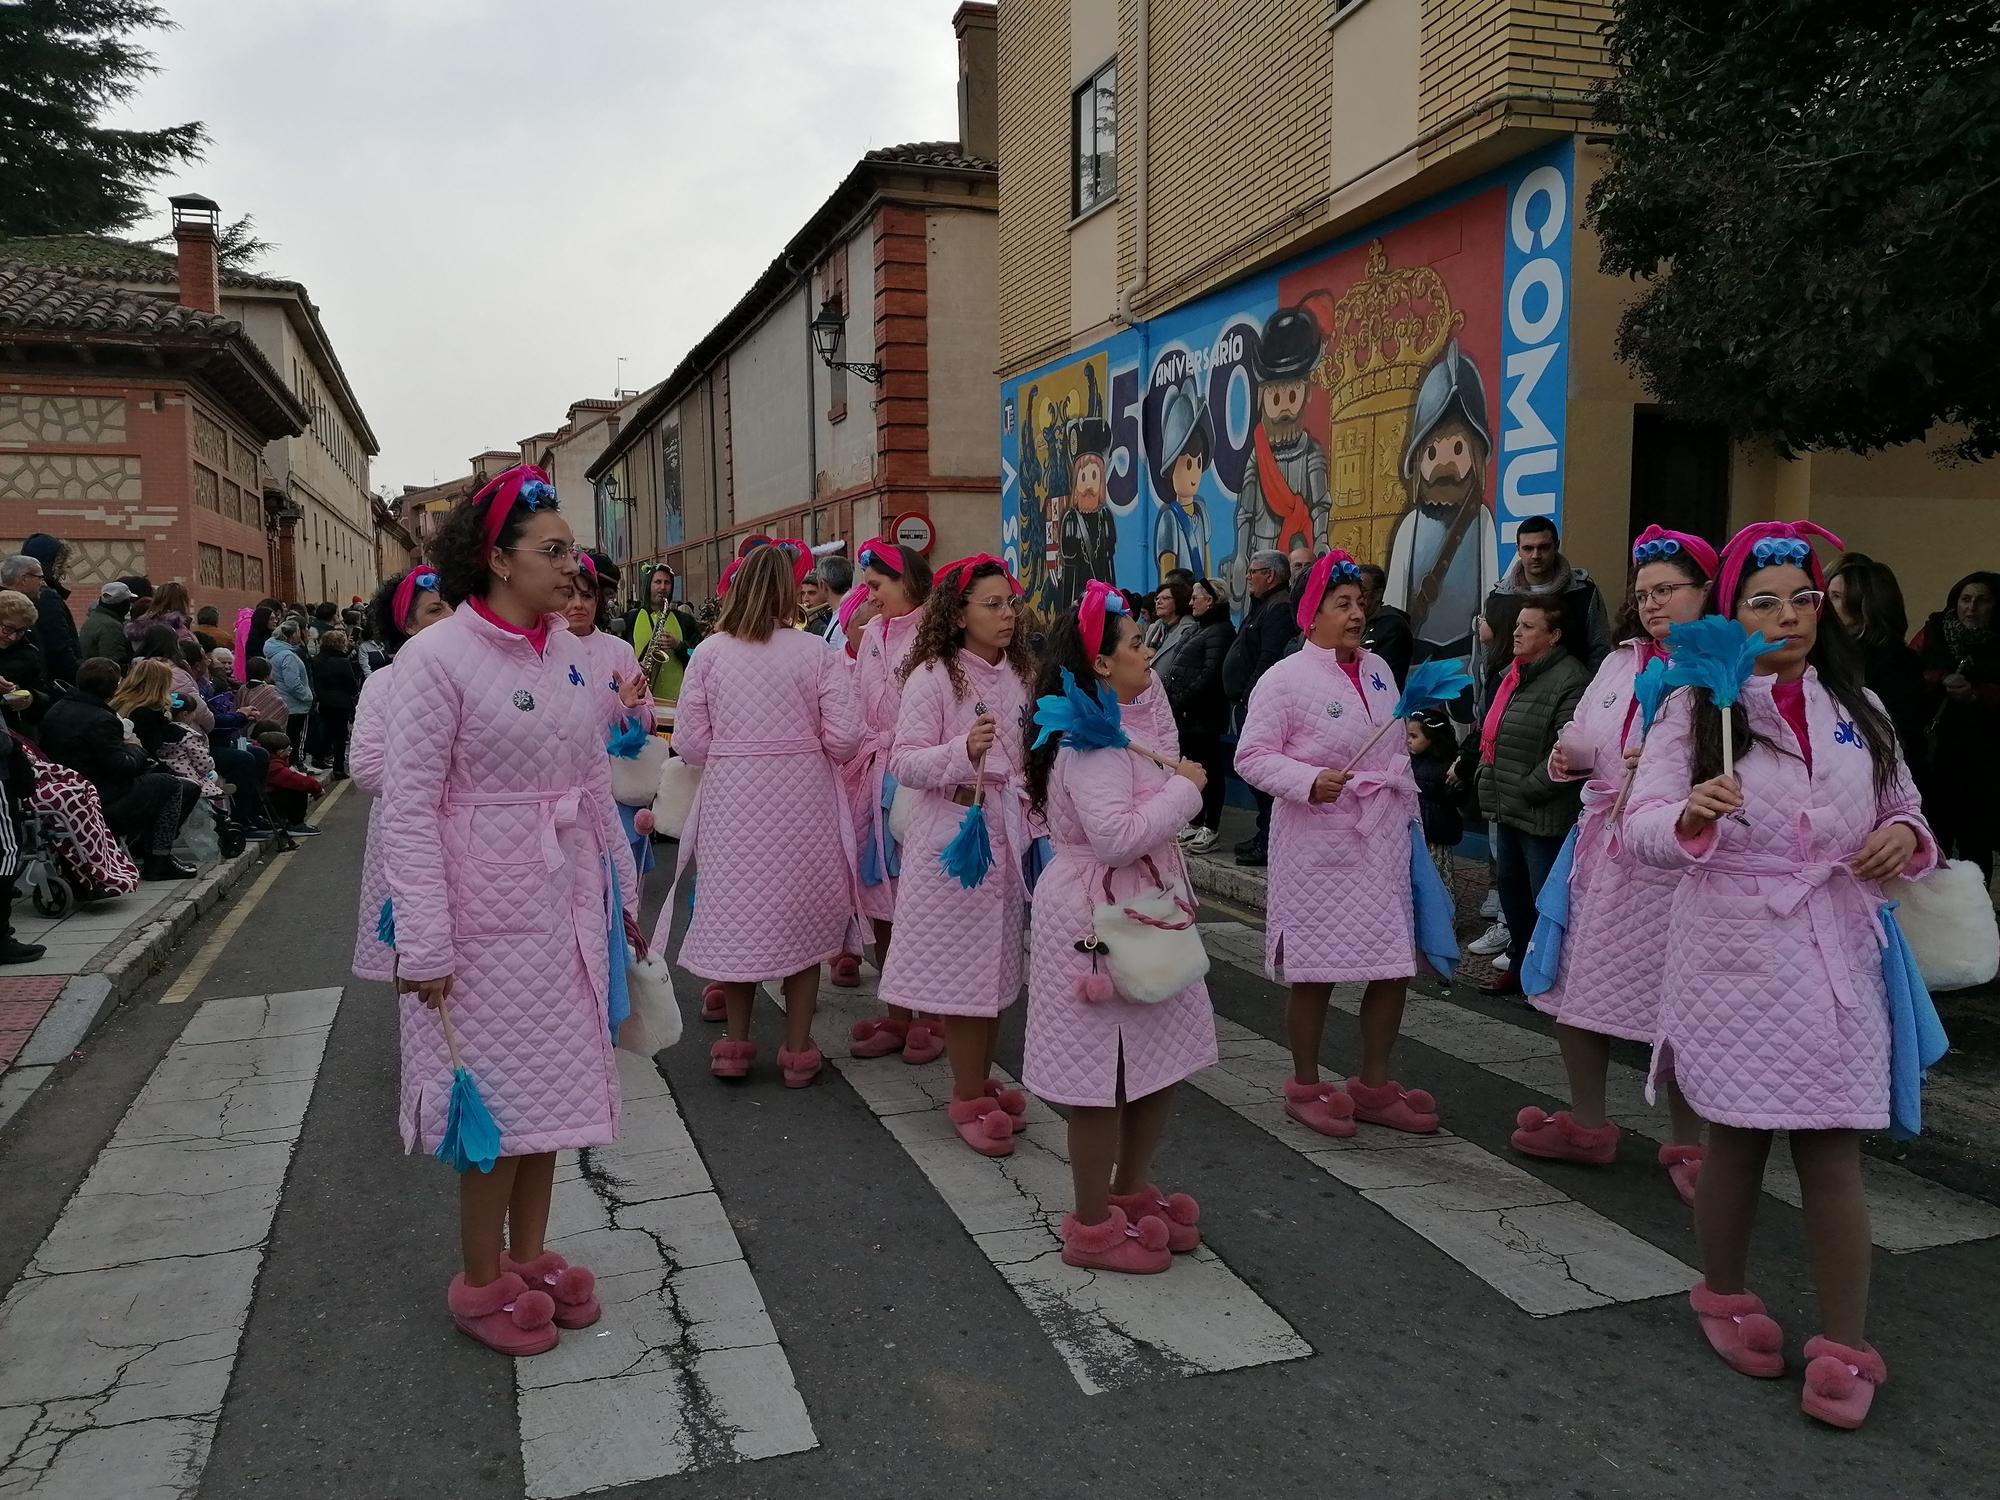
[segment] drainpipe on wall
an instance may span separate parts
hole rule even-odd
[[[1148,142],[1149,84],[1149,0],[1137,0],[1133,108],[1129,114],[1133,136],[1135,261],[1133,279],[1120,290],[1117,305],[1117,318],[1128,327],[1135,323],[1133,304],[1135,296],[1147,286],[1149,251]]]
[[[815,373],[816,354],[811,325],[814,314],[813,305],[812,269],[808,268],[802,279],[802,303],[806,324],[804,339],[807,403],[808,473],[808,506],[805,519],[806,542],[810,545],[820,540],[816,534],[817,466],[816,454],[817,412]]]

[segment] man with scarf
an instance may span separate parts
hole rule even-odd
[[[1330,509],[1329,463],[1325,450],[1304,428],[1304,415],[1310,376],[1320,358],[1324,334],[1309,312],[1296,308],[1279,310],[1266,325],[1251,362],[1257,385],[1257,424],[1237,503],[1237,536],[1231,592],[1243,599],[1248,561],[1260,550],[1288,551],[1301,542],[1313,552],[1328,542]]]
[[[1573,568],[1562,555],[1556,524],[1544,515],[1522,521],[1516,536],[1516,556],[1488,597],[1497,608],[1490,613],[1496,638],[1507,639],[1522,605],[1532,599],[1552,603],[1561,610],[1563,642],[1570,652],[1593,674],[1611,650],[1610,625],[1601,593],[1585,569]]]

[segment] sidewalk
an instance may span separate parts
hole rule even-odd
[[[262,860],[270,844],[253,844],[233,860],[224,860],[181,882],[142,882],[133,893],[79,906],[58,921],[41,917],[24,897],[15,901],[15,930],[22,941],[47,945],[42,960],[0,970],[0,1126],[10,1119],[56,1065],[70,1055],[105,1015],[158,970],[182,935]]]

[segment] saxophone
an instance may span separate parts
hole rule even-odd
[[[639,659],[640,672],[649,692],[653,690],[655,672],[661,660],[674,642],[664,627],[670,611],[663,610],[655,614],[649,611],[653,626],[652,634],[646,649]]]

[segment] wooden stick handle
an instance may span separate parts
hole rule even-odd
[[[983,779],[983,767],[986,756],[982,754],[974,764],[973,800],[971,806],[976,809],[982,807],[984,786]]]
[[[1342,775],[1351,775],[1360,762],[1379,741],[1389,728],[1400,721],[1393,716],[1383,722],[1349,764],[1343,770]]]
[[[445,1039],[449,1059],[454,1071],[460,1069],[462,1065],[455,1040],[455,1034],[449,1017],[448,1004],[444,998],[440,998],[437,1008]]]
[[[1611,807],[1608,815],[1609,821],[1616,822],[1623,810],[1635,783],[1637,766],[1627,768],[1620,790]]]
[[[1128,740],[1127,748],[1170,772],[1177,772],[1179,763],[1170,760],[1158,753]]]

